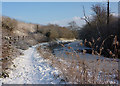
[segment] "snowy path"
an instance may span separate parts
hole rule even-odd
[[[39,55],[36,50],[35,46],[31,47],[27,50],[24,51],[24,55],[16,58],[13,62],[16,67],[12,67],[12,70],[9,71],[11,71],[9,77],[10,78],[1,79],[0,82],[3,82],[4,84],[8,83],[6,84],[60,84],[58,83],[62,80],[60,78],[56,78],[54,77],[56,73],[57,74],[58,74],[58,70],[57,70],[49,65],[46,60],[45,60],[41,57]]]

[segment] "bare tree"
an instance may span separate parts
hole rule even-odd
[[[93,5],[92,8],[93,12],[95,13],[94,18],[95,21],[98,21],[99,24],[104,24],[106,20],[106,8],[103,6],[99,4],[95,4],[97,5]]]
[[[68,23],[69,26],[71,30],[78,30],[79,26],[77,25],[75,21],[72,21]]]
[[[84,5],[83,8],[84,18],[80,18],[84,20],[85,20],[88,25],[91,26],[89,19],[86,15]]]

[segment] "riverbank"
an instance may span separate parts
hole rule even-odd
[[[62,74],[61,76],[64,76],[64,79],[65,81],[73,84],[73,83],[86,84],[94,84],[92,83],[97,84],[95,83],[100,84],[118,84],[118,76],[119,78],[118,73],[118,61],[116,60],[104,59],[94,59],[88,60],[87,57],[90,58],[94,57],[96,58],[96,56],[95,55],[91,55],[83,53],[82,54],[82,55],[77,54],[75,51],[71,52],[67,52],[66,50],[65,54],[69,57],[67,58],[65,57],[61,54],[61,56],[59,57],[54,56],[51,51],[48,47],[49,46],[42,46],[42,45],[37,48],[38,51],[42,56],[44,58],[51,61],[51,65],[56,68],[63,73]],[[81,56],[86,57],[81,59]],[[70,49],[73,47],[66,47]],[[69,58],[71,56],[73,58]],[[44,54],[43,52],[44,50]],[[64,45],[63,46],[64,48]],[[60,54],[60,51],[59,52]]]
[[[81,53],[85,58],[81,59],[80,57],[82,57],[74,51],[70,52],[67,52],[66,50],[65,54],[69,57],[67,58],[65,58],[61,53],[61,56],[59,57],[54,56],[51,51],[48,47],[52,42],[49,43],[47,42],[44,43],[41,43],[28,48],[27,50],[23,50],[21,51],[25,54],[21,56],[16,58],[13,60],[13,64],[10,69],[6,70],[10,73],[9,77],[0,79],[1,81],[1,83],[16,84],[16,82],[19,84],[58,84],[62,83],[79,84],[118,84],[118,63],[116,60],[102,59],[87,60],[87,56],[89,59],[95,55],[89,55],[85,53]],[[67,43],[68,45],[72,42],[68,43],[68,41],[66,42],[63,42],[62,47],[66,47],[64,45]],[[72,49],[73,48],[69,46],[69,47],[67,46],[68,49]],[[61,41],[57,44],[61,45]],[[71,56],[72,56],[72,58],[68,58]]]

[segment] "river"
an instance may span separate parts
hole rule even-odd
[[[71,58],[72,58],[72,55],[65,54],[68,53],[73,53],[74,57],[76,57],[76,55],[80,55],[78,56],[82,59],[85,59],[91,61],[89,60],[103,59],[112,60],[114,59],[110,58],[109,59],[106,57],[95,55],[93,55],[88,53],[82,54],[84,53],[79,51],[87,50],[91,51],[92,49],[83,45],[81,45],[82,41],[81,39],[80,41],[76,41],[64,44],[64,47],[60,45],[56,46],[58,47],[53,48],[53,54],[57,57]]]

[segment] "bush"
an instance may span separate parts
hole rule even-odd
[[[38,32],[39,32],[43,34],[48,37],[48,38],[52,40],[52,39],[61,38],[74,38],[75,37],[72,31],[65,27],[61,27],[57,25],[55,25],[49,24],[51,25],[43,26],[38,28]]]
[[[8,17],[2,17],[2,29],[5,29],[9,31],[13,31],[13,28],[14,30],[17,26],[17,21],[14,19],[12,19]]]
[[[109,24],[108,26],[106,21],[107,21],[106,15],[107,17],[106,13],[107,13],[105,9],[105,7],[98,5],[96,5],[92,7],[92,9],[94,13],[93,18],[89,21],[89,25],[88,23],[82,27],[80,31],[79,32],[79,38],[83,40],[85,40],[85,38],[88,42],[92,42],[94,38],[94,40],[98,42],[96,42],[96,46],[98,46],[98,49],[96,50],[100,50],[100,47],[103,42],[104,41],[105,41],[103,46],[104,48],[103,52],[104,52],[103,54],[108,57],[109,57],[109,51],[115,52],[114,51],[113,45],[114,37],[117,36],[117,40],[120,44],[120,30],[118,28],[119,26],[118,25],[120,21],[118,18],[119,17],[114,17],[111,13],[110,16],[109,20],[110,20]],[[100,38],[100,41],[97,41],[97,39]],[[117,49],[120,49],[120,46],[118,46]]]

